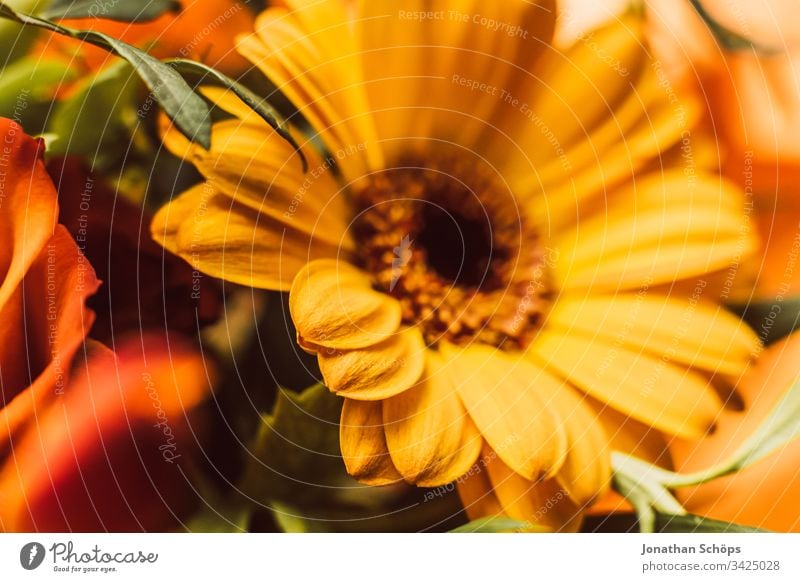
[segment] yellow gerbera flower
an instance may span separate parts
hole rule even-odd
[[[754,246],[743,224],[742,195],[713,172],[714,150],[694,136],[697,106],[680,100],[663,81],[642,40],[640,16],[634,14],[582,38],[566,53],[551,47],[556,11],[553,1],[360,2],[290,0],[261,14],[254,34],[239,39],[237,47],[291,99],[330,155],[312,159],[305,175],[294,151],[240,101],[217,89],[207,94],[234,117],[214,125],[210,152],[188,143],[177,131],[165,127],[165,144],[197,166],[207,180],[162,208],[152,227],[156,239],[206,273],[255,287],[290,291],[290,311],[300,345],[317,356],[325,384],[344,399],[340,447],[349,473],[367,484],[403,481],[436,487],[462,477],[459,489],[471,514],[502,512],[559,529],[577,528],[580,510],[609,488],[609,449],[642,447],[651,428],[670,436],[698,438],[709,429],[723,405],[709,378],[741,374],[758,343],[752,332],[708,297],[706,274],[726,270]]]

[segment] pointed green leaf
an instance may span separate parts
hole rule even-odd
[[[703,471],[687,474],[671,474],[662,479],[664,485],[671,488],[692,486],[739,471],[769,455],[800,436],[800,378],[787,391],[756,431],[743,443],[730,459]]]
[[[299,507],[287,502],[270,502],[271,515],[280,529],[286,532],[331,532],[346,533],[369,532],[448,532],[462,522],[461,504],[455,492],[445,494],[432,500],[426,500],[421,489],[411,487],[389,488],[363,486],[353,492],[353,496],[358,495],[360,500],[378,495],[384,497],[383,503],[367,509],[346,503],[335,497],[326,503],[307,507]],[[400,489],[402,494],[398,497]]]
[[[724,462],[699,472],[680,474],[660,468],[635,457],[618,452],[612,452],[613,481],[615,489],[629,500],[636,510],[643,533],[656,530],[656,514],[685,515],[685,511],[671,493],[671,489],[697,485],[741,470],[765,457],[800,436],[800,378],[790,388],[755,432],[745,441],[731,458]]]
[[[8,66],[28,53],[40,32],[36,29],[22,26],[9,20],[0,20],[0,70]],[[35,10],[39,0],[6,0],[7,4],[16,10],[28,12]]]
[[[299,155],[304,173],[308,168],[308,163],[298,144],[288,130],[286,122],[280,115],[268,102],[257,95],[245,86],[224,74],[201,63],[185,59],[171,59],[166,61],[183,75],[190,75],[198,77],[200,82],[212,82],[228,89],[252,109],[284,139],[291,145]]]
[[[197,492],[202,500],[201,505],[187,521],[184,526],[187,531],[195,533],[236,533],[248,531],[254,508],[245,498],[229,491],[222,491],[213,485],[206,476],[195,470],[186,476],[191,479]]]
[[[758,528],[716,520],[692,514],[678,515],[673,515],[662,513],[653,513],[653,521],[654,527],[650,531],[656,533],[760,533],[768,531]],[[635,514],[616,512],[612,514],[590,516],[586,521],[586,526],[582,531],[587,532],[610,533],[626,533],[631,532],[641,525]]]
[[[264,416],[245,474],[242,487],[248,496],[266,505],[275,500],[285,502],[295,506],[315,503],[322,498],[330,499],[340,488],[355,485],[346,474],[339,449],[338,428],[342,403],[341,399],[333,395],[323,385],[314,385],[299,394],[280,389],[272,415]]]
[[[187,530],[194,533],[238,533],[247,532],[253,507],[241,506],[221,507],[217,505],[205,505],[202,509],[193,515],[185,524]]]
[[[37,58],[25,57],[16,61],[4,69],[0,78],[0,116],[15,118],[21,109],[26,109],[32,101],[40,101],[52,98],[55,87],[74,78],[75,73],[60,62],[44,60]]]
[[[133,109],[136,88],[140,86],[131,66],[126,61],[118,61],[76,84],[75,92],[67,99],[57,102],[48,121],[47,132],[51,137],[48,141],[48,154],[55,155],[77,154],[89,156],[93,158],[107,154],[104,144],[116,144],[130,140],[131,128],[127,127],[123,114],[126,108]]]
[[[662,480],[674,474],[635,457],[615,451],[612,453],[613,487],[632,504],[638,516],[641,533],[652,533],[656,527],[656,511],[675,515],[686,514],[685,510],[664,485]]]
[[[98,18],[118,21],[139,23],[152,21],[168,11],[177,12],[181,7],[179,2],[175,0],[128,0],[112,2],[99,2],[95,0],[53,0],[47,8],[38,15],[47,19],[78,18]]]
[[[284,533],[324,533],[329,530],[322,526],[324,523],[317,520],[309,519],[300,513],[297,509],[282,503],[275,501],[271,505],[272,514],[277,524]]]
[[[800,436],[800,378],[790,388],[753,435],[747,439],[734,457],[733,470],[739,470],[760,460]]]
[[[211,132],[210,109],[206,103],[173,68],[131,45],[99,32],[71,29],[38,17],[18,13],[4,3],[0,2],[0,16],[23,24],[41,28],[53,32],[81,40],[109,51],[129,62],[178,129],[189,139],[197,142],[207,149],[210,148]]]

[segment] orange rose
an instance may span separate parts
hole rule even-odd
[[[65,228],[57,223],[57,195],[41,158],[43,143],[27,136],[16,122],[0,118],[0,264],[0,359],[0,460],[7,452],[11,439],[34,420],[36,412],[55,400],[63,393],[69,378],[71,363],[94,319],[94,313],[84,307],[85,300],[97,290],[99,283],[92,269]]]
[[[208,371],[203,360],[178,341],[148,336],[120,344],[117,355],[96,342],[85,341],[96,315],[84,305],[101,283],[65,227],[58,223],[57,193],[41,158],[43,142],[28,137],[16,122],[0,118],[0,316],[0,482],[0,531],[77,531],[163,529],[174,527],[193,503],[184,462],[196,448],[189,412],[208,394]]]
[[[0,526],[7,531],[159,531],[177,527],[198,500],[188,480],[189,460],[197,447],[194,409],[209,392],[207,365],[199,355],[171,336],[169,343],[159,336],[145,336],[124,341],[115,353],[93,342],[93,352],[71,381],[65,396],[40,413],[14,448],[13,455],[0,472],[0,490],[4,499],[0,509]]]
[[[721,520],[759,527],[776,531],[800,532],[800,440],[795,440],[769,456],[733,475],[715,480],[695,488],[679,490],[679,498],[690,512]],[[745,375],[739,385],[739,391],[746,403],[746,412],[739,413],[727,411],[722,414],[714,434],[696,444],[676,440],[669,446],[678,471],[689,472],[704,469],[728,459],[747,437],[757,429],[788,388],[800,378],[800,333],[796,333],[767,349],[756,366]]]

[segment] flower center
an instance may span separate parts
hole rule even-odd
[[[459,208],[449,210],[434,202],[422,206],[420,220],[422,226],[415,243],[425,250],[427,264],[432,270],[440,275],[442,279],[468,287],[479,288],[488,284],[486,277],[491,274],[489,269],[493,251],[491,226],[479,217],[469,215]]]
[[[433,158],[409,157],[401,160],[391,168],[373,174],[352,191],[357,213],[353,225],[362,269],[372,274],[376,288],[393,296],[401,303],[404,324],[420,327],[428,343],[432,346],[442,339],[462,345],[474,340],[509,349],[518,349],[528,344],[540,327],[548,301],[544,252],[538,235],[513,195],[489,169],[461,156],[442,156]]]

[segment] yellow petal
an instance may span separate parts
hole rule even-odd
[[[652,427],[633,419],[616,410],[609,405],[598,401],[587,395],[583,400],[593,411],[602,426],[604,432],[610,443],[611,450],[621,452],[638,457],[650,463],[655,464],[666,469],[673,469],[667,442],[676,440],[671,437]],[[610,514],[622,511],[632,512],[632,508],[625,498],[612,490],[596,500],[591,507],[591,512],[596,515]]]
[[[401,319],[401,311],[399,303],[388,295],[372,290],[369,276],[345,261],[329,260],[320,260],[308,263],[296,276],[290,292],[289,308],[301,342],[310,347],[314,346],[344,350],[363,348],[381,342],[398,330]]]
[[[179,233],[190,221],[198,207],[219,194],[214,188],[204,184],[198,184],[174,198],[156,213],[151,224],[151,234],[155,241],[174,254],[179,254],[178,239]]]
[[[579,201],[596,196],[603,190],[640,167],[658,153],[660,147],[667,148],[676,137],[673,130],[664,131],[664,119],[672,126],[682,125],[677,134],[692,126],[692,115],[688,106],[677,115],[668,93],[659,86],[644,41],[644,18],[632,10],[598,29],[589,31],[565,51],[555,46],[548,46],[542,59],[529,74],[518,74],[505,89],[519,100],[500,110],[492,123],[499,129],[490,146],[509,153],[518,150],[526,157],[509,156],[502,173],[509,175],[516,191],[542,193],[548,200],[549,212],[538,212],[556,224],[574,215],[573,197]],[[643,139],[647,134],[657,136],[655,150],[650,139]],[[525,173],[514,168],[527,167]]]
[[[664,175],[654,173],[637,181],[632,191],[618,197],[610,211],[582,221],[574,228],[551,242],[559,258],[554,269],[558,286],[563,289],[585,289],[614,291],[668,282],[702,274],[726,267],[738,258],[754,250],[755,240],[743,231],[743,212],[734,210],[734,201],[741,201],[740,191],[727,183],[720,184],[718,178],[700,174],[690,177],[676,171]],[[713,203],[721,194],[725,204]],[[696,195],[692,197],[686,196],[686,190]]]
[[[520,134],[521,146],[535,158],[552,159],[554,138],[561,147],[566,147],[583,138],[596,126],[613,116],[616,108],[631,92],[648,61],[642,33],[643,17],[629,13],[600,28],[589,33],[585,39],[577,40],[565,53],[553,46],[548,47],[536,75],[520,75],[520,82],[528,86],[525,97],[534,95],[529,107],[554,135],[547,137],[543,131],[522,132],[520,126],[511,130]]]
[[[575,390],[537,367],[536,375],[538,379],[535,385],[545,405],[555,410],[564,428],[567,438],[567,453],[564,463],[554,478],[564,489],[578,506],[585,506],[608,491],[611,475],[609,442],[597,417]]]
[[[349,474],[359,481],[368,485],[384,485],[400,481],[402,477],[395,468],[388,451],[382,419],[382,404],[378,402],[364,402],[345,399],[342,411],[340,427],[340,445],[345,465]]]
[[[235,119],[216,123],[212,126],[211,147],[208,151],[195,143],[191,143],[168,121],[162,122],[162,140],[172,152],[193,163],[213,188],[249,208],[282,224],[331,245],[351,251],[354,247],[348,228],[350,220],[350,208],[330,170],[332,162],[321,160],[310,147],[305,148],[309,167],[308,173],[304,174],[297,154],[289,144],[265,123],[253,123]]]
[[[263,119],[252,109],[236,96],[234,92],[226,88],[211,86],[203,86],[198,89],[206,97],[216,106],[245,123],[257,126],[262,125],[265,130],[269,127]]]
[[[399,394],[414,385],[423,373],[427,350],[420,332],[416,329],[403,329],[381,342],[364,348],[353,350],[344,350],[322,349],[318,354],[319,366],[326,385],[332,392],[351,399],[362,400],[379,400]]]
[[[529,354],[534,358],[592,396],[645,423],[678,436],[694,438],[701,436],[712,426],[722,407],[720,400],[704,379],[696,374],[682,370],[660,360],[616,346],[554,331],[542,331],[529,349]]]
[[[344,174],[351,179],[364,174],[369,167],[377,168],[382,166],[381,150],[377,145],[373,123],[369,114],[361,71],[359,52],[349,17],[341,3],[293,1],[288,8],[273,7],[261,13],[256,22],[256,33],[237,38],[237,49],[250,60],[295,104],[302,104],[300,112],[321,137],[331,152],[347,152],[339,162]]]
[[[213,276],[252,287],[286,291],[297,273],[308,261],[316,258],[338,256],[339,250],[286,227],[237,203],[207,184],[200,184],[187,191],[158,211],[151,225],[151,232],[154,239],[171,252],[180,256],[198,270]]]
[[[464,474],[478,457],[482,444],[480,435],[471,422],[455,391],[450,379],[442,368],[442,362],[436,354],[429,353],[424,378],[415,386],[383,402],[383,418],[388,446],[394,464],[407,481],[422,486],[432,487],[449,483]]]
[[[550,232],[559,232],[568,226],[580,222],[595,208],[604,208],[618,198],[616,190],[633,176],[647,171],[646,166],[671,167],[681,165],[683,158],[670,161],[665,159],[666,154],[684,139],[695,154],[706,141],[693,132],[690,137],[686,132],[695,125],[701,110],[694,100],[688,100],[677,109],[661,86],[655,73],[648,66],[625,102],[617,107],[602,125],[589,132],[575,144],[559,155],[559,148],[550,159],[536,165],[536,172],[527,172],[521,181],[515,181],[518,190],[540,192],[533,200],[536,215],[543,216]]]
[[[534,386],[543,377],[524,359],[511,356],[487,346],[475,345],[463,348],[442,344],[440,349],[446,362],[446,369],[471,417],[486,440],[502,459],[516,471],[529,479],[537,479],[545,475],[553,475],[563,464],[566,453],[566,436],[560,420],[541,398]]]
[[[533,526],[545,527],[555,532],[573,532],[579,529],[582,518],[582,512],[571,500],[568,493],[553,478],[535,482],[524,478],[510,469],[498,456],[494,457],[491,451],[483,453],[485,458],[490,459],[485,465],[495,493],[508,517],[528,522]]]
[[[464,478],[458,480],[457,488],[460,499],[469,519],[474,520],[484,517],[503,514],[503,508],[494,492],[485,467],[480,461],[472,467]]]
[[[739,375],[744,371],[759,345],[757,335],[738,318],[720,306],[709,303],[657,294],[623,294],[578,298],[563,297],[558,300],[548,316],[548,324],[565,333],[579,333],[589,337],[598,336],[635,350],[643,349],[655,355],[664,355],[671,361],[717,373]]]
[[[451,140],[468,149],[501,159],[496,149],[485,148],[479,134],[491,129],[490,116],[494,110],[507,109],[507,105],[501,98],[501,89],[508,89],[512,79],[524,75],[533,68],[552,36],[556,17],[554,0],[511,0],[489,3],[472,0],[392,0],[386,3],[364,0],[359,3],[357,23],[365,86],[378,133],[386,148],[409,148],[409,138],[416,138],[421,142],[429,137]]]
[[[588,397],[586,399],[587,405],[591,407],[602,426],[607,437],[610,441],[612,450],[620,451],[630,455],[636,456],[653,464],[672,469],[671,459],[667,447],[667,440],[664,434],[656,429],[627,416],[608,405]]]

